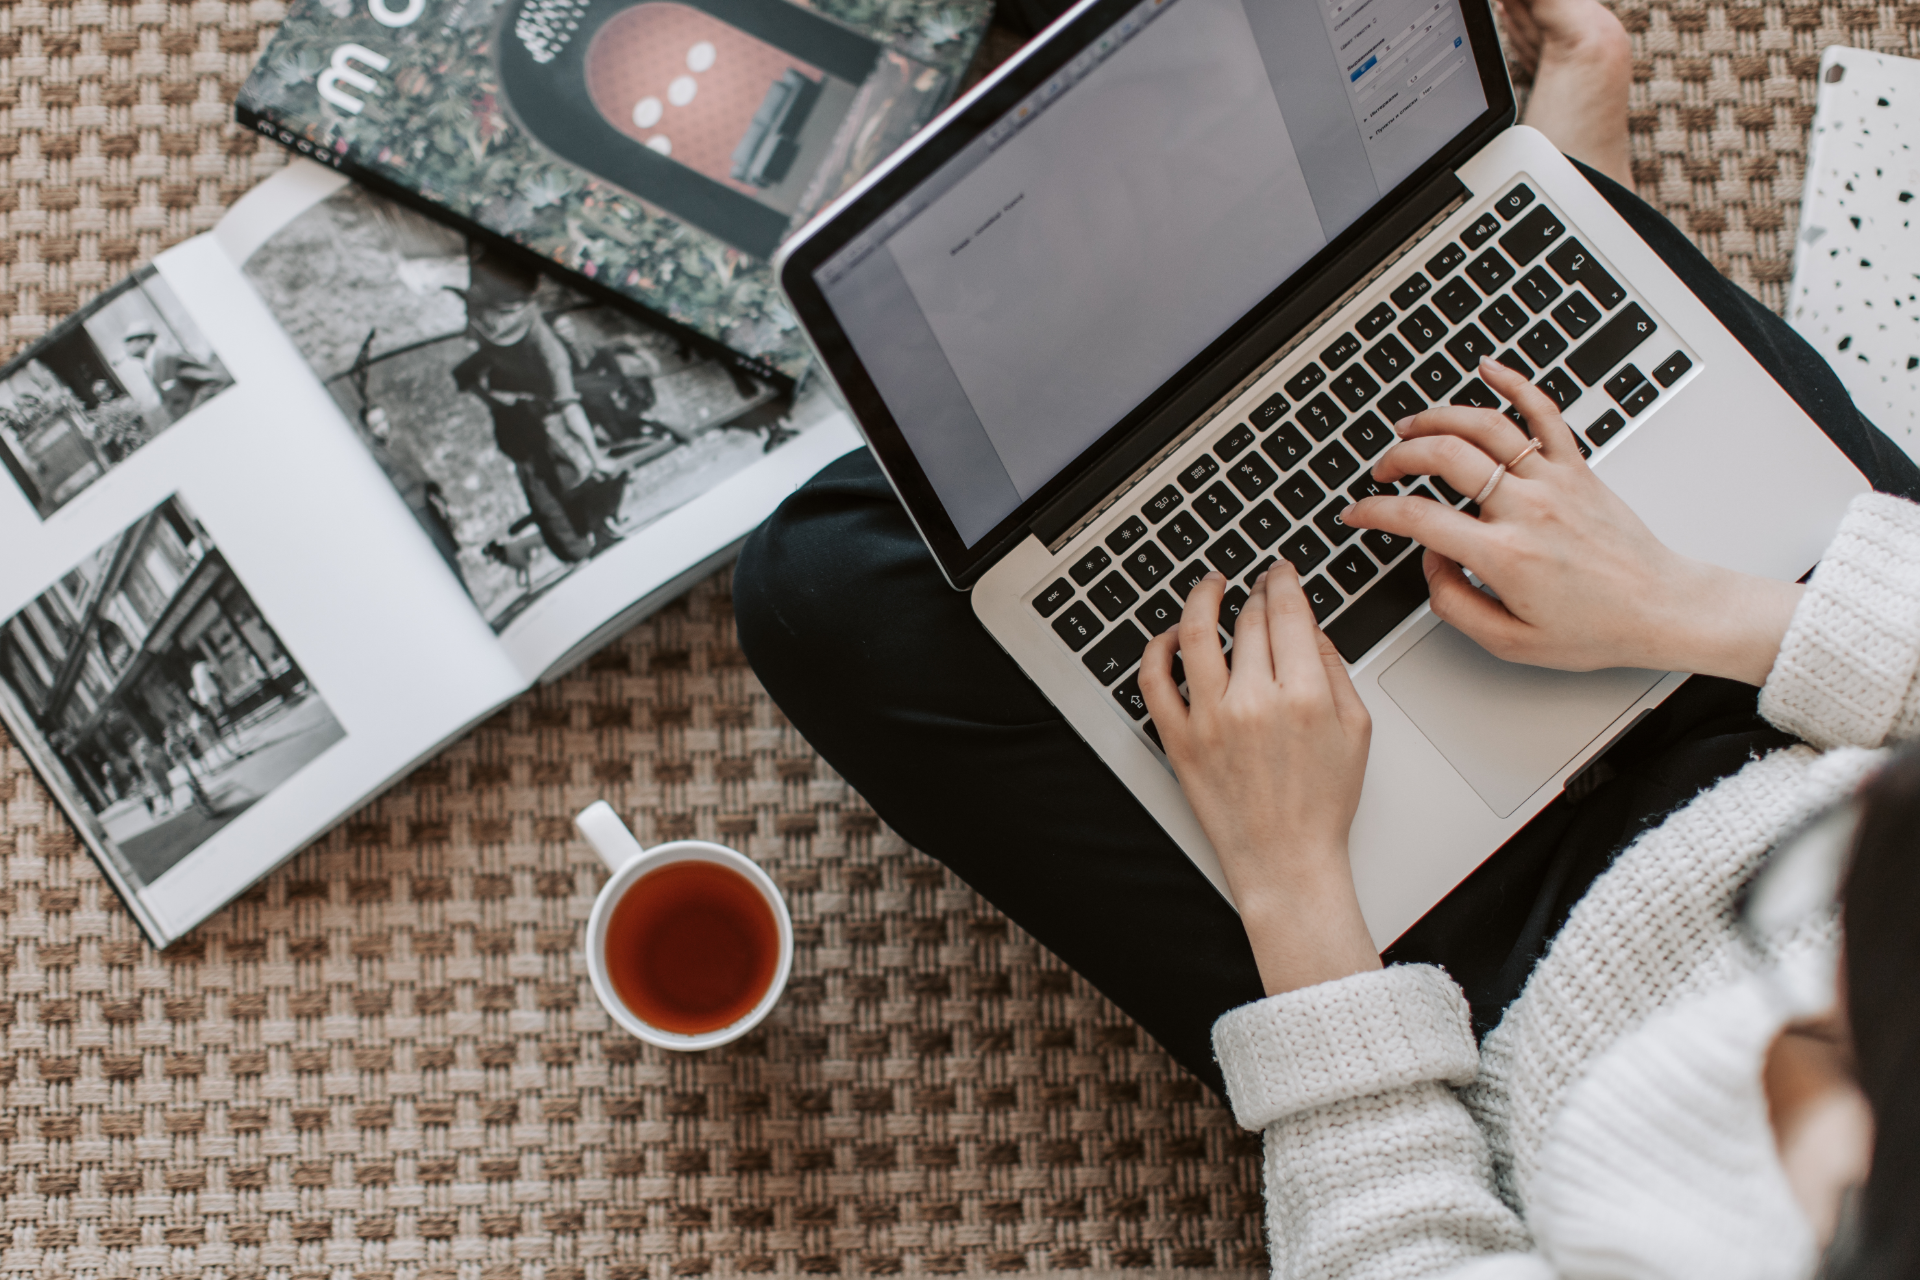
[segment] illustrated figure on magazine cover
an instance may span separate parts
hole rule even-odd
[[[456,386],[479,397],[491,412],[498,448],[513,464],[536,525],[553,554],[566,563],[585,559],[619,540],[611,524],[619,508],[627,473],[613,468],[597,440],[575,385],[570,351],[535,306],[538,274],[477,256],[472,262],[469,288],[457,291],[466,301],[470,334],[480,348],[452,370]]]

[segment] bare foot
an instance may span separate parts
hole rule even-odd
[[[1629,37],[1617,17],[1598,0],[1495,0],[1511,50],[1520,63],[1533,70],[1534,85],[1521,123],[1535,127],[1565,153],[1632,187],[1627,115],[1632,63]]]

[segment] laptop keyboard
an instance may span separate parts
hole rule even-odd
[[[1523,181],[1460,224],[1418,268],[1381,281],[1375,297],[1347,308],[1356,318],[1315,353],[1297,350],[1248,397],[1253,407],[1201,433],[1062,555],[1063,572],[1036,587],[1031,604],[1156,749],[1161,745],[1139,689],[1137,664],[1149,638],[1178,623],[1186,594],[1213,568],[1229,579],[1220,626],[1228,647],[1250,583],[1281,557],[1294,563],[1323,631],[1348,663],[1357,662],[1428,598],[1420,556],[1408,538],[1344,526],[1337,515],[1348,503],[1376,493],[1408,492],[1476,513],[1478,509],[1436,477],[1409,477],[1396,486],[1371,479],[1372,462],[1394,439],[1390,423],[1439,403],[1500,408],[1526,429],[1520,415],[1475,375],[1480,358],[1489,355],[1533,380],[1567,416],[1584,457],[1605,446],[1689,372],[1694,364],[1620,280],[1597,261],[1558,213]]]

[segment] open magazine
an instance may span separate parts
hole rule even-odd
[[[785,494],[859,439],[848,419],[814,386],[787,397],[741,364],[595,301],[317,166],[298,162],[242,199],[213,231],[169,250],[0,371],[0,655],[0,716],[65,808],[146,933],[163,947],[445,742],[542,678],[557,674],[720,563]]]

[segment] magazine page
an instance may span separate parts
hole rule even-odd
[[[525,685],[378,469],[222,249],[205,235],[178,247],[94,302],[0,372],[0,685],[0,714],[156,943],[177,937],[434,747]]]
[[[801,414],[773,383],[625,310],[587,298],[521,258],[508,258],[361,186],[342,182],[263,236],[222,231],[229,250],[242,250],[244,272],[493,632],[529,680],[643,598],[736,544],[788,489],[858,441],[844,418],[808,399]]]
[[[778,294],[768,261],[780,242],[901,144],[951,98],[979,45],[991,12],[988,0],[817,0],[804,4],[780,0],[304,0],[293,5],[242,90],[236,107],[241,120],[306,155],[409,192],[796,378],[809,361],[804,337]]]

